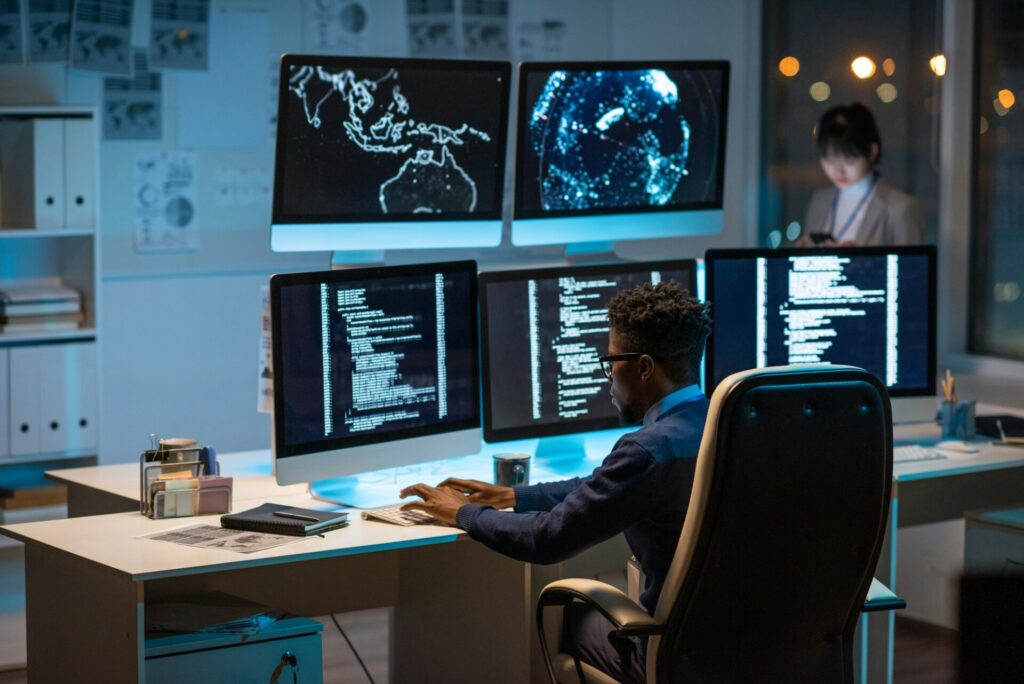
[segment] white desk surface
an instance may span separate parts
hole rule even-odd
[[[352,509],[350,527],[254,554],[186,547],[137,537],[141,535],[200,523],[219,524],[219,515],[153,521],[135,512],[30,523],[0,527],[1,533],[24,542],[48,545],[113,568],[140,580],[379,551],[454,541],[465,534],[459,529],[442,526],[423,525],[407,527],[365,521]],[[305,485],[278,486],[272,477],[269,450],[220,455],[223,473],[235,476],[235,511],[255,506],[265,500],[323,509],[329,506],[308,496]],[[894,480],[900,482],[967,474],[973,472],[1024,466],[1024,449],[992,446],[987,439],[978,439],[979,453],[943,459],[900,464],[894,466]],[[395,490],[417,479],[434,484],[437,477],[448,474],[488,479],[491,459],[482,452],[472,456],[417,466],[393,477],[376,474],[367,475],[384,481],[367,484]],[[138,494],[138,464],[126,464],[52,471],[51,478],[136,498]],[[531,482],[547,481],[594,469],[622,431],[608,431],[587,441],[587,458],[569,465],[534,461]],[[939,441],[939,428],[933,423],[895,426],[894,437],[896,444],[913,442],[927,445]],[[979,413],[1018,412],[1004,407],[979,406]],[[502,448],[486,447],[488,453],[517,450],[501,444]],[[526,452],[529,445],[516,445]]]
[[[192,548],[168,542],[137,538],[143,535],[203,523],[219,526],[219,515],[153,520],[133,512],[19,524],[0,527],[0,532],[23,542],[49,546],[127,574],[134,580],[147,580],[340,556],[384,551],[454,541],[466,534],[459,529],[440,525],[420,525],[408,527],[362,520],[358,510],[350,510],[348,527],[326,533],[322,536],[303,537],[294,543],[255,553],[245,554],[224,550]],[[274,496],[274,501],[295,506],[327,508],[322,502],[316,502],[307,495]]]
[[[893,474],[896,483],[982,472],[1024,465],[1024,448],[993,445],[991,438],[979,435],[973,442],[979,449],[978,453],[949,455],[942,459],[893,464]],[[934,422],[894,425],[894,443],[897,447],[908,444],[919,444],[929,447],[941,440],[940,427]],[[1005,414],[1021,415],[1021,409],[985,404],[978,404],[976,412],[980,415]]]

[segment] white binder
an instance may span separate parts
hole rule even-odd
[[[17,457],[34,455],[40,453],[40,365],[41,347],[35,346],[9,348],[10,426],[10,456]]]
[[[3,225],[7,227],[55,229],[65,227],[64,138],[64,120],[57,118],[34,118],[25,120],[13,120],[4,122],[0,137],[3,142],[0,158],[2,166]]]
[[[63,159],[65,179],[65,225],[70,228],[94,228],[96,219],[95,176],[95,153],[96,147],[94,121],[90,118],[73,118],[64,120],[64,131],[63,136],[64,146]]]
[[[40,452],[46,454],[77,450],[95,449],[96,444],[96,355],[94,343],[75,343],[40,346],[39,395]]]
[[[8,382],[8,374],[9,362],[7,349],[0,349],[0,460],[9,457],[10,451],[10,439],[9,435],[10,413],[10,403],[9,399],[10,391],[10,386]]]

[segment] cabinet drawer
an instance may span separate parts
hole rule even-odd
[[[964,567],[965,574],[988,573],[998,574],[1024,572],[1024,531],[981,524],[968,520],[965,534]]]
[[[321,641],[319,633],[271,640],[150,658],[145,660],[146,682],[153,684],[183,684],[187,682],[232,682],[236,684],[265,684],[271,681],[271,675],[279,665],[284,654],[289,653],[295,656],[298,667],[297,681],[301,684],[317,684],[322,682],[322,664]],[[286,665],[281,673],[280,682],[293,682],[292,669]]]

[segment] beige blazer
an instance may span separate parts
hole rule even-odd
[[[856,236],[856,245],[903,245],[922,244],[924,240],[924,230],[921,209],[917,200],[888,183],[880,177],[864,210],[864,215]],[[818,189],[813,194],[806,213],[803,233],[797,244],[803,246],[811,246],[810,233],[826,232],[836,190],[832,187]]]

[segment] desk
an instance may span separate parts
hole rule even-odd
[[[968,510],[1024,502],[1024,449],[994,446],[985,441],[978,453],[937,460],[895,464],[893,475],[892,499],[888,527],[875,576],[899,595],[900,590],[896,583],[898,528],[943,521],[961,519]],[[870,659],[862,652],[861,681],[891,683],[893,669],[892,654],[895,616],[892,612],[869,615],[862,623],[862,638],[866,632]],[[940,439],[940,429],[935,423],[896,426],[894,430],[894,445],[913,443],[932,445]],[[978,414],[1021,413],[1018,409],[988,405],[978,405]]]
[[[392,605],[391,674],[393,681],[479,681],[484,671],[488,681],[515,683],[546,680],[533,621],[537,592],[560,575],[560,566],[533,566],[496,554],[457,529],[441,526],[402,527],[365,521],[352,514],[350,528],[251,555],[179,546],[136,537],[199,522],[218,524],[219,516],[150,521],[138,513],[138,464],[55,471],[49,476],[69,486],[69,511],[72,519],[0,527],[0,532],[25,543],[28,656],[31,681],[69,682],[86,672],[101,672],[108,681],[144,681],[144,608],[148,601],[199,591],[224,591],[308,617]],[[269,451],[222,455],[222,473],[234,476],[234,510],[252,507],[267,499],[296,506],[316,506],[302,485],[278,487],[270,474]],[[592,472],[622,431],[588,434],[583,458],[536,462],[531,470],[536,481]],[[491,457],[484,454],[449,460],[441,469],[483,479],[490,478]],[[413,468],[373,485],[397,489],[418,479],[435,480],[436,464]]]
[[[395,605],[392,645],[394,681],[474,681],[483,670],[516,682],[544,679],[521,654],[536,651],[532,615],[536,591],[559,575],[558,566],[532,567],[497,555],[451,528],[398,528],[356,520],[346,532],[249,556],[181,547],[132,538],[139,534],[188,524],[195,519],[151,521],[133,512],[113,515],[3,527],[3,533],[26,542],[29,655],[33,678],[60,681],[64,673],[49,654],[57,652],[75,656],[63,662],[97,663],[101,671],[122,672],[127,682],[141,672],[140,634],[145,600],[193,590],[219,589],[306,615]],[[961,517],[967,509],[1019,501],[1024,491],[1024,450],[985,446],[980,453],[946,460],[901,464],[895,466],[892,513],[876,576],[891,587],[895,577],[897,531],[900,527]],[[61,471],[53,475],[87,497],[137,507],[137,464]],[[301,505],[311,502],[293,487],[269,492],[260,488],[277,486],[269,478],[267,452],[222,456],[224,473],[236,475],[236,502],[249,491],[257,497],[244,506],[255,505],[260,497]],[[887,613],[868,616],[861,626],[868,645],[859,664],[862,681],[891,682],[893,615]],[[569,468],[561,464],[534,463],[534,481],[570,476],[572,469],[588,473],[602,458],[615,434],[588,443],[586,457]],[[934,443],[939,437],[937,425],[897,426],[896,443]],[[488,478],[490,460],[479,456],[459,464],[467,476]],[[97,623],[97,615],[111,616],[84,640],[76,627]],[[114,670],[109,654],[111,644],[125,643]],[[999,407],[980,407],[980,412],[1006,412]],[[448,643],[452,634],[460,635],[458,643]],[[501,614],[501,624],[486,617]]]

